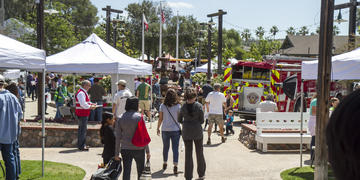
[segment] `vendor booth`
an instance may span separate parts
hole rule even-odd
[[[134,94],[134,78],[138,75],[152,75],[152,65],[140,61],[134,58],[128,56],[122,53],[105,42],[95,34],[92,34],[82,42],[62,52],[52,55],[48,57],[46,67],[49,72],[69,73],[82,74],[108,74],[112,76],[112,92],[115,93],[117,89],[116,90],[115,82],[120,79],[125,79],[128,83],[128,87]]]

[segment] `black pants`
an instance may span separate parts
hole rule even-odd
[[[311,149],[310,152],[310,159],[311,159],[315,158],[313,157],[314,155],[314,150],[315,149],[311,148],[313,146],[315,146],[315,136],[312,136],[310,146]]]
[[[133,158],[134,159],[136,163],[138,175],[138,180],[141,175],[142,171],[144,170],[145,158],[145,150],[127,150],[123,149],[122,151],[121,149],[121,154],[123,162],[123,180],[130,180],[131,168]]]
[[[226,134],[229,134],[229,130],[232,134],[234,134],[233,127],[231,124],[230,126],[226,126]]]
[[[193,160],[192,156],[193,148],[193,141],[195,145],[196,158],[197,160],[197,170],[199,177],[203,177],[205,174],[206,167],[206,163],[204,158],[203,149],[203,139],[198,139],[200,140],[184,140],[185,148],[185,178],[188,179],[192,179],[193,175]]]

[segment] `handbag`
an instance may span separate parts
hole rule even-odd
[[[105,168],[101,168],[96,171],[91,177],[91,180],[117,180],[120,175],[122,171],[122,163],[120,158],[120,161],[117,161],[113,159],[111,159],[108,164],[107,164]]]
[[[140,180],[151,180],[152,178],[150,164],[150,162],[148,158],[147,161],[145,165],[144,169],[139,179]]]
[[[138,147],[143,147],[149,144],[151,140],[147,130],[143,119],[143,115],[141,115],[141,117],[140,121],[139,121],[136,129],[132,139],[132,144]]]
[[[182,134],[182,130],[180,126],[175,120],[171,113],[166,105],[165,106],[166,108],[172,118],[172,119],[177,126],[178,126],[180,132],[180,136]]]

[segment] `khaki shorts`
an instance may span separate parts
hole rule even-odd
[[[142,110],[150,111],[150,102],[152,101],[148,100],[139,100],[139,108]]]
[[[224,122],[223,115],[221,114],[209,114],[208,117],[209,125],[211,125],[215,123],[219,125],[222,125]]]

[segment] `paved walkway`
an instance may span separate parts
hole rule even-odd
[[[229,136],[226,143],[220,145],[221,139],[214,132],[212,135],[212,146],[204,145],[204,152],[207,167],[206,172],[206,179],[213,180],[223,179],[228,180],[253,180],[272,179],[276,180],[280,179],[280,172],[285,169],[299,166],[299,154],[292,152],[285,152],[261,153],[248,149],[240,143],[237,139],[240,131],[240,127],[235,126],[234,130],[236,134],[233,136]],[[73,148],[46,148],[45,153],[45,159],[51,161],[67,163],[81,167],[86,171],[86,175],[84,179],[88,180],[93,172],[97,170],[97,164],[102,162],[101,154],[103,148],[91,148],[89,152],[80,152]],[[151,167],[153,179],[184,179],[184,151],[180,151],[179,164],[179,170],[180,174],[177,176],[172,175],[172,150],[169,151],[169,157],[168,168],[165,172],[161,170],[163,161],[162,158],[162,145],[161,138],[156,135],[156,128],[157,122],[155,122],[149,130],[150,135],[152,140],[150,144],[151,158]],[[24,160],[41,160],[41,148],[21,148],[21,158]],[[131,170],[132,179],[136,179],[136,167],[134,162]],[[194,179],[198,177],[196,169],[196,158],[194,152]],[[207,134],[204,131],[204,144],[206,143]],[[309,159],[309,153],[304,155],[303,159]],[[150,128],[150,124],[148,122],[146,127]],[[27,112],[37,112],[30,110]]]

